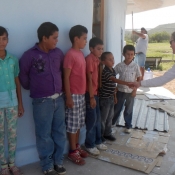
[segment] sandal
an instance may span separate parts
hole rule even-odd
[[[73,152],[68,154],[68,159],[69,159],[74,163],[78,165],[84,165],[85,164],[85,160],[81,158],[80,154],[78,150],[76,150]]]
[[[10,175],[10,172],[8,167],[4,167],[6,168],[2,168],[0,174],[1,175]]]
[[[23,173],[19,170],[20,169],[15,166],[11,166],[13,167],[9,167],[10,171],[13,175],[23,175]]]

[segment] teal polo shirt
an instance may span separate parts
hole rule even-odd
[[[5,59],[1,59],[0,57],[0,108],[3,108],[17,106],[18,104],[17,96],[16,91],[15,77],[18,77],[19,72],[19,68],[18,59],[12,55],[7,52],[6,51],[6,55]]]

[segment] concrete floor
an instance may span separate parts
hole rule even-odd
[[[67,171],[66,175],[144,175],[144,173],[116,165],[92,158],[90,157],[86,158],[86,164],[83,166],[79,166],[74,164],[65,157],[64,164],[65,167]],[[155,167],[151,173],[149,174],[152,175],[172,175],[175,170],[175,122],[175,118],[169,117],[170,131],[171,136],[168,145],[168,151],[166,155],[164,156],[163,161],[161,167]],[[39,162],[32,164],[21,167],[21,171],[26,175],[42,175],[41,169],[39,163]]]

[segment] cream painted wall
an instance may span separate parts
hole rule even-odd
[[[93,4],[93,0],[38,0],[32,1],[24,0],[20,0],[12,1],[10,0],[0,1],[0,26],[3,26],[7,28],[9,33],[9,43],[7,49],[8,50],[19,58],[20,58],[23,52],[33,46],[37,41],[37,29],[41,23],[48,21],[55,23],[59,28],[59,38],[58,47],[62,49],[64,53],[68,50],[71,46],[68,36],[69,29],[73,26],[79,24],[83,25],[87,27],[89,31],[88,36],[88,41],[92,35]],[[23,89],[22,92],[25,111],[25,115],[20,119],[18,121],[18,128],[17,132],[18,136],[17,143],[17,147],[16,164],[19,166],[33,162],[38,161],[38,154],[36,150],[35,143],[35,138],[33,121],[31,100],[29,97],[29,92]],[[89,53],[88,44],[83,51],[86,55]],[[84,135],[80,138],[84,139]],[[65,151],[68,150],[66,146]],[[84,134],[85,130],[81,133]]]

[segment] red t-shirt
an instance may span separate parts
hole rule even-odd
[[[78,51],[72,48],[66,53],[64,60],[64,62],[63,67],[71,69],[70,78],[69,76],[70,86],[70,90],[71,94],[85,94],[86,88],[86,65],[85,58],[82,52],[83,51]]]
[[[92,54],[89,54],[86,58],[86,71],[87,73],[90,72],[92,73],[92,86],[94,95],[97,95],[98,87],[98,67],[100,62],[98,57],[97,57],[91,53]],[[89,92],[88,84],[88,80],[87,82],[86,91]]]

